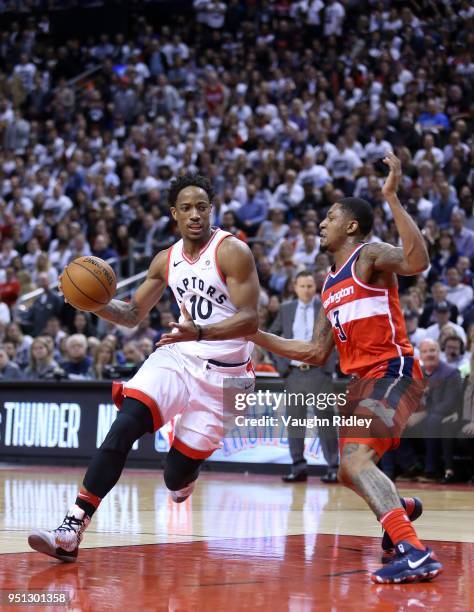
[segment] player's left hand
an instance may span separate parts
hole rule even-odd
[[[173,344],[177,342],[194,341],[198,340],[199,333],[193,320],[183,304],[182,304],[180,309],[185,321],[179,323],[175,322],[170,323],[170,326],[174,331],[162,335],[160,339],[156,344],[157,347]]]
[[[390,171],[382,188],[382,193],[386,199],[397,194],[398,189],[401,181],[402,175],[401,163],[394,153],[390,152],[383,158],[383,162],[389,167]]]

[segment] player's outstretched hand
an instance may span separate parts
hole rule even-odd
[[[383,162],[390,168],[389,174],[382,188],[382,193],[387,200],[391,195],[392,196],[396,195],[401,181],[402,175],[401,163],[394,153],[390,152],[383,158]]]
[[[198,339],[199,335],[199,331],[190,315],[183,304],[181,306],[181,312],[185,320],[180,323],[173,322],[169,324],[173,331],[162,335],[160,339],[156,344],[157,347],[173,344],[177,342],[194,341]]]

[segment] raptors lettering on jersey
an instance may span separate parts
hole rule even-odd
[[[231,316],[237,312],[237,308],[232,304],[225,280],[219,268],[217,257],[217,251],[220,244],[223,240],[233,235],[220,229],[215,229],[212,234],[207,244],[203,246],[196,260],[190,260],[183,250],[183,240],[179,241],[169,249],[167,280],[179,305],[183,304],[194,321],[199,324],[209,325],[217,323]],[[201,358],[217,358],[231,362],[243,362],[249,359],[254,345],[241,338],[216,342],[201,340],[197,346],[195,342],[185,342],[180,345],[181,351],[196,355],[197,349]],[[180,321],[185,320],[181,316]]]
[[[398,289],[396,285],[384,288],[367,285],[357,278],[355,271],[355,265],[360,252],[365,245],[361,243],[353,252],[347,260],[336,273],[329,272],[322,289],[322,301],[324,310],[331,324],[340,359],[340,367],[345,374],[356,374],[362,376],[382,362],[386,362],[390,359],[413,355],[413,349],[408,339],[398,296]]]

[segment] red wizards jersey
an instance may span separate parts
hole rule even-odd
[[[340,359],[340,366],[343,373],[363,376],[383,362],[399,358],[402,365],[404,360],[400,358],[413,355],[413,348],[408,339],[404,320],[398,297],[398,289],[396,285],[385,288],[368,285],[356,277],[355,265],[361,250],[366,244],[361,244],[353,252],[348,259],[336,273],[329,272],[324,283],[321,296],[323,308],[331,324]]]

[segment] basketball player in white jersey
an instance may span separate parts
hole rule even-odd
[[[181,342],[159,346],[144,363],[132,379],[114,387],[113,394],[119,413],[104,441],[91,461],[76,500],[59,527],[52,531],[34,530],[28,538],[31,548],[67,562],[75,562],[84,532],[101,501],[117,482],[133,444],[146,432],[155,432],[176,415],[180,415],[172,445],[166,459],[164,479],[174,501],[182,502],[191,494],[202,463],[220,446],[223,433],[223,385],[225,377],[254,379],[250,358],[253,345],[244,338],[258,329],[257,307],[259,294],[259,284],[253,256],[246,244],[224,231],[209,227],[213,193],[209,181],[200,175],[187,174],[173,182],[169,195],[171,213],[183,238],[168,249],[157,254],[151,263],[146,279],[128,303],[114,299],[96,314],[106,320],[130,327],[136,326],[159,301],[168,284],[184,314],[174,332]]]

